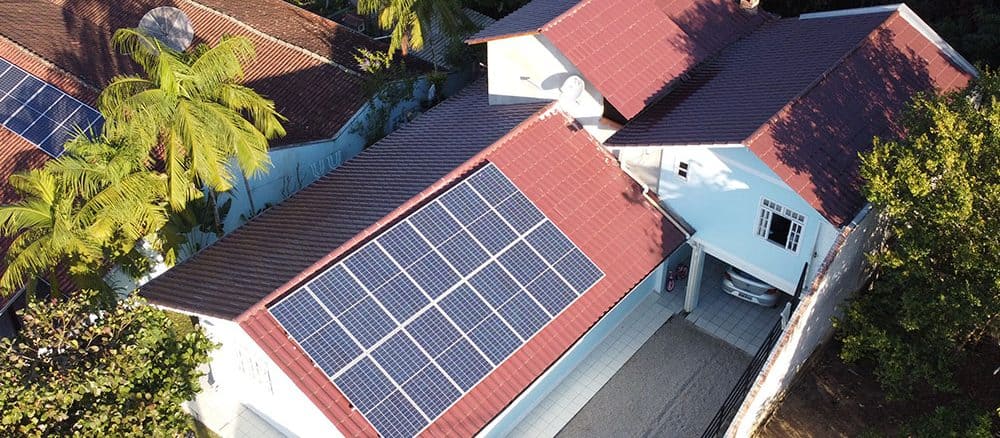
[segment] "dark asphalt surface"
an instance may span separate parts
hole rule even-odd
[[[746,353],[702,331],[679,315],[675,315],[662,326],[626,363],[561,431],[558,437],[699,437],[723,402],[751,359]]]

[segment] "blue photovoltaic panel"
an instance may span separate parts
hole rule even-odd
[[[97,111],[83,103],[5,60],[0,57],[0,123],[7,129],[15,133],[52,156],[57,157],[62,154],[65,143],[81,132],[98,134],[103,125],[103,120]]]
[[[457,388],[437,367],[431,365],[426,367],[410,380],[403,384],[403,391],[411,397],[419,409],[429,418],[435,418],[456,400],[460,397],[461,393]]]
[[[386,367],[386,372],[397,382],[407,381],[421,369],[430,364],[430,359],[421,350],[407,335],[405,331],[398,331],[372,352],[372,358],[382,364],[392,363],[396,366]]]
[[[271,313],[383,437],[405,437],[417,434],[605,275],[493,164],[483,167],[269,308]]]

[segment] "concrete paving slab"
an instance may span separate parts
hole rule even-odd
[[[750,361],[751,355],[701,330],[692,323],[677,315],[668,320],[622,367],[573,418],[559,433],[559,437],[697,437],[703,432]]]

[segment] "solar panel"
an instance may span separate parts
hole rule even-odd
[[[96,110],[0,57],[0,124],[55,158],[62,154],[65,142],[70,141],[78,132],[91,132],[98,134],[103,125],[103,119]]]
[[[603,277],[603,272],[492,163],[477,171],[269,308],[271,314],[383,437],[415,436]]]

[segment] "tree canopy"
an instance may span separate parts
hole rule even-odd
[[[212,209],[217,226],[224,206],[215,205],[215,193],[232,190],[237,171],[244,179],[269,170],[268,140],[285,134],[273,102],[241,84],[245,77],[242,65],[255,57],[251,40],[241,37],[226,37],[213,47],[199,45],[186,52],[173,51],[138,29],[120,29],[113,38],[115,46],[132,57],[146,75],[116,77],[100,95],[98,105],[106,121],[101,135],[82,134],[66,145],[65,155],[47,162],[43,168],[15,175],[9,178],[21,201],[0,207],[0,234],[14,239],[6,256],[8,267],[0,277],[0,293],[8,295],[39,277],[52,277],[60,266],[67,267],[78,283],[101,288],[101,278],[116,264],[135,274],[147,269],[148,261],[136,245],[141,242],[162,253],[167,263],[174,263],[190,218],[202,216],[193,209]],[[201,202],[206,191],[213,202]],[[53,278],[49,281],[54,287],[60,282]]]
[[[430,37],[433,22],[437,21],[443,33],[447,35],[456,35],[463,27],[468,25],[468,20],[462,10],[462,2],[458,0],[358,0],[357,5],[358,14],[377,16],[379,26],[384,30],[390,31],[391,38],[388,53],[391,57],[398,49],[405,57],[410,49],[419,50],[425,46],[425,38]]]
[[[996,337],[1000,331],[1000,176],[1000,75],[988,70],[966,90],[949,94],[917,96],[903,121],[907,134],[903,140],[877,140],[873,151],[863,155],[861,172],[865,180],[864,193],[886,221],[891,235],[886,244],[869,256],[877,275],[869,291],[862,293],[851,303],[839,324],[844,343],[842,355],[847,361],[872,360],[881,383],[893,397],[909,397],[925,391],[949,391],[954,389],[953,369],[965,350],[987,336]]]
[[[212,344],[199,328],[181,335],[181,329],[162,311],[146,305],[137,297],[118,302],[93,292],[82,292],[64,300],[32,302],[22,316],[24,326],[16,338],[0,339],[0,375],[0,424],[5,436],[43,437],[54,436],[116,436],[123,437],[178,436],[187,431],[187,416],[180,404],[199,393],[200,366],[207,362]]]

